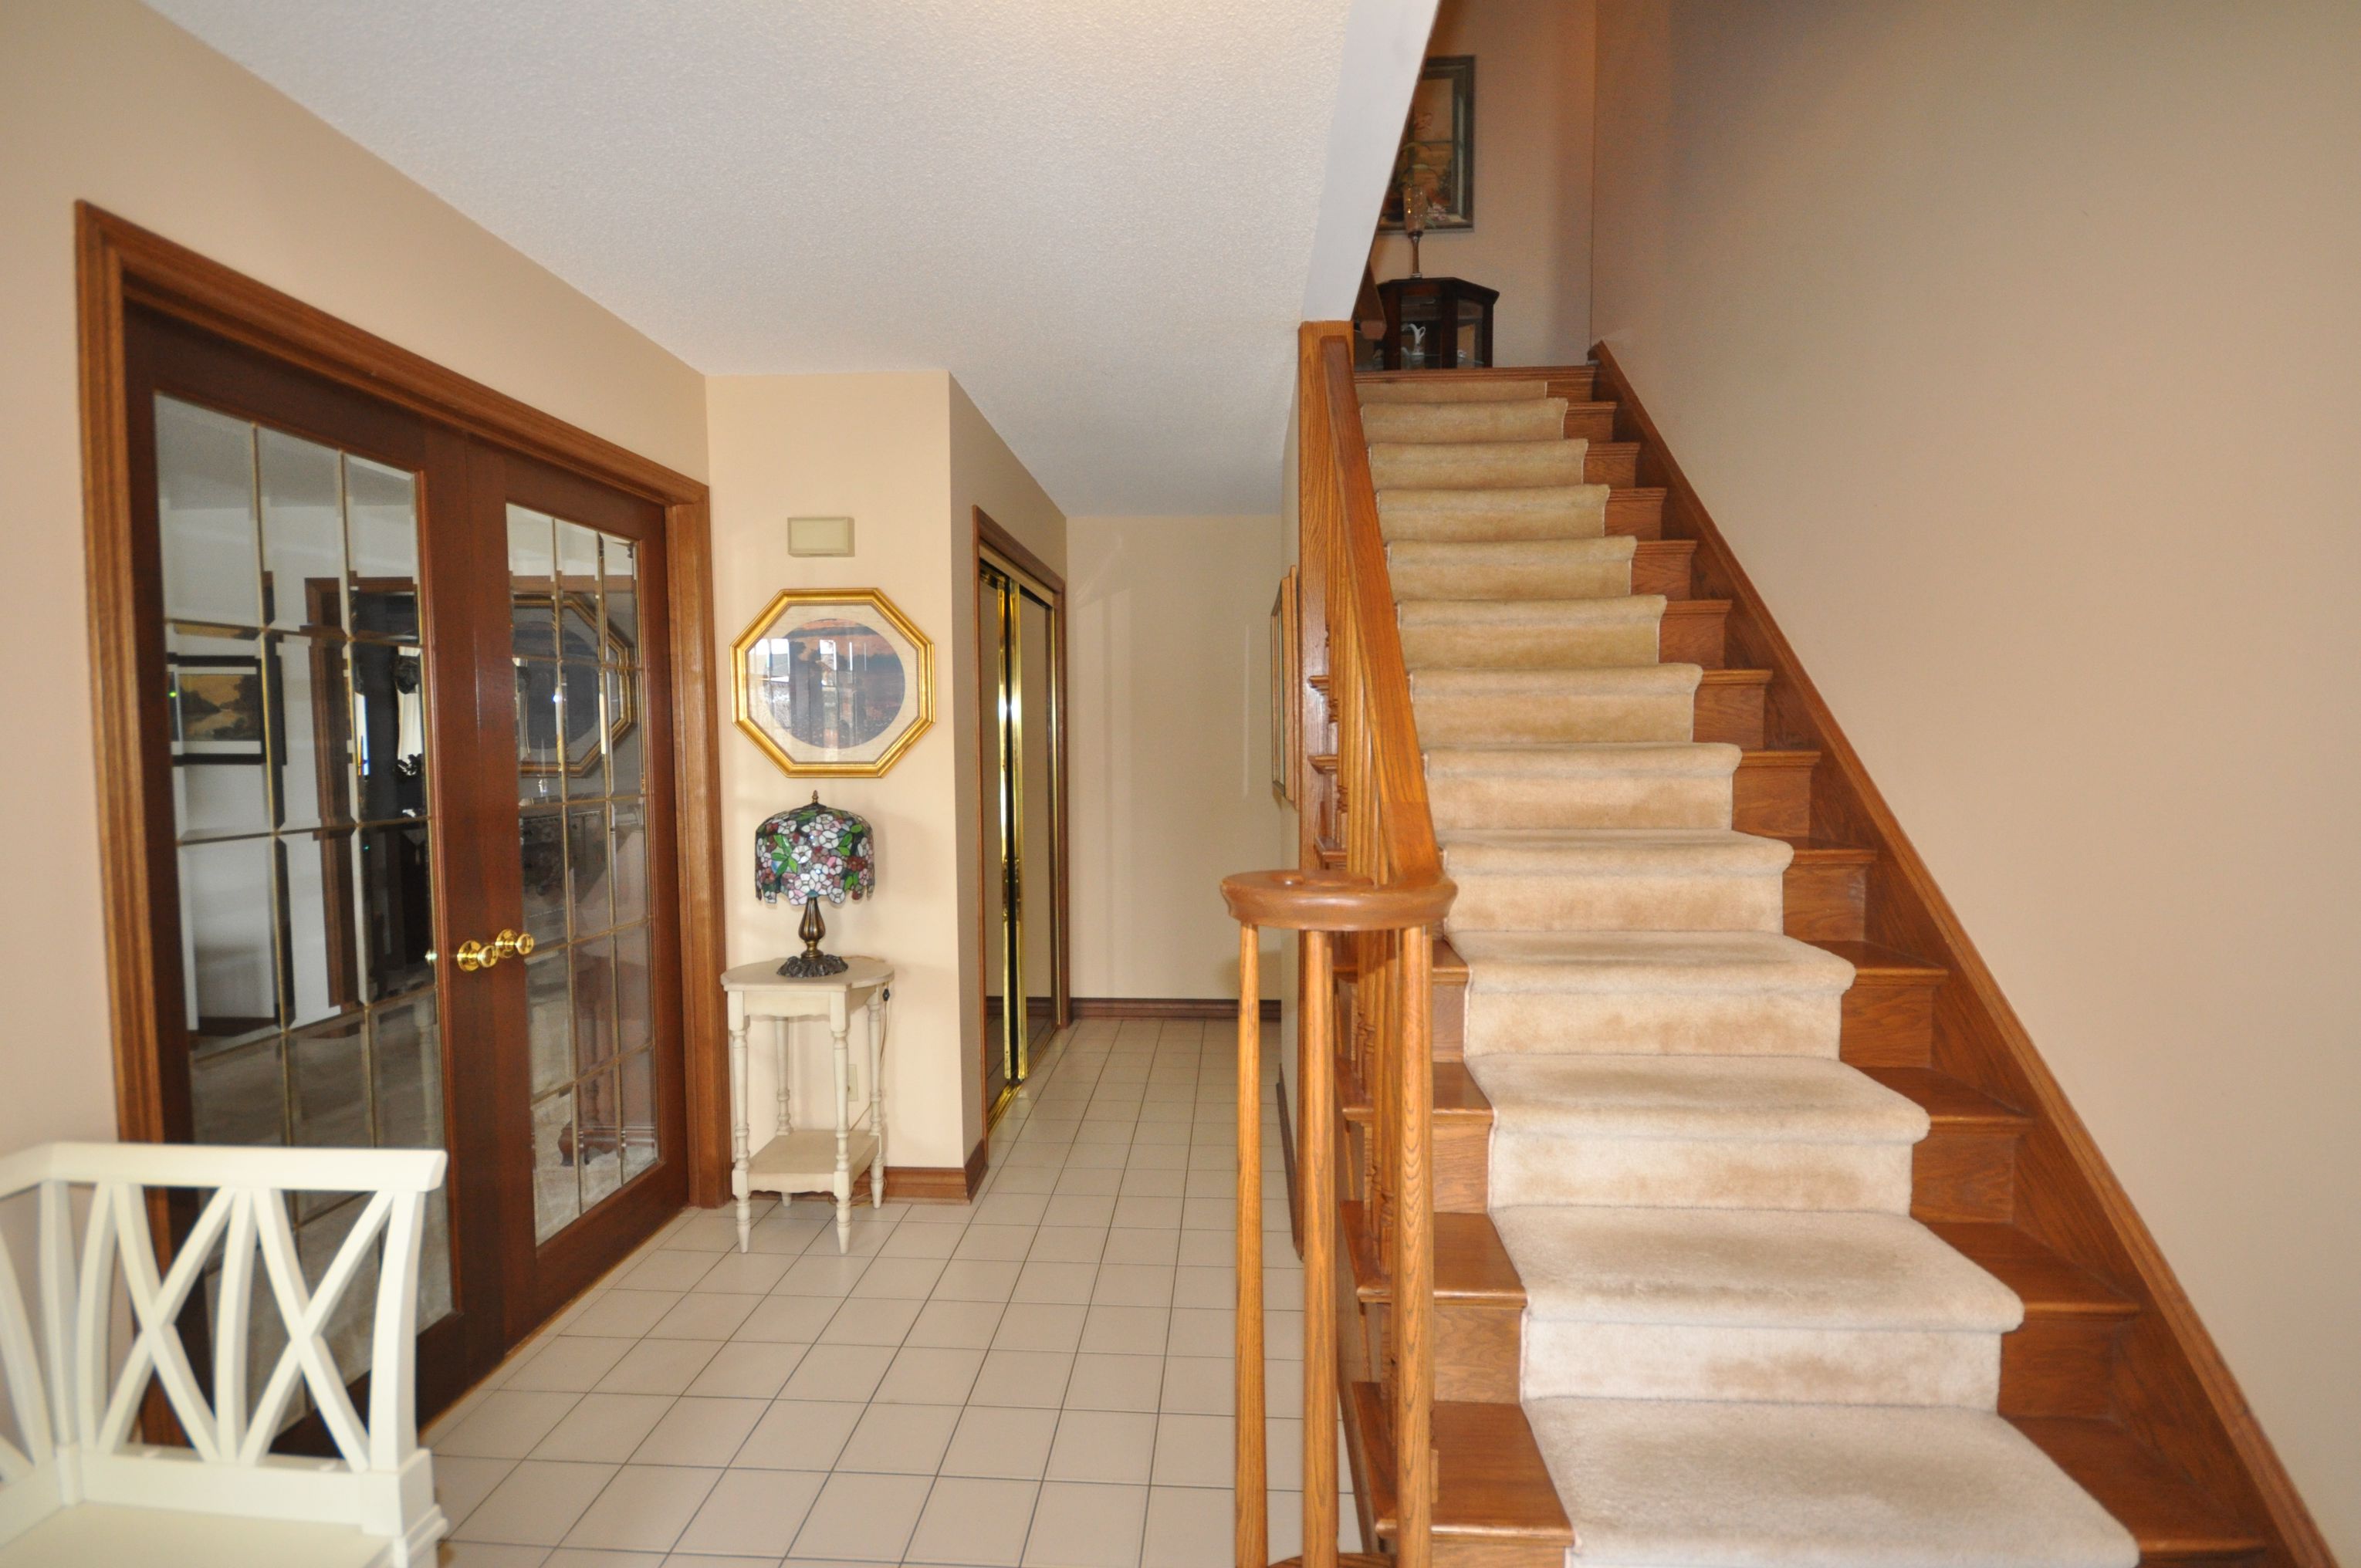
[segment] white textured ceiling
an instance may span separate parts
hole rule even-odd
[[[1417,57],[1360,82],[1337,115],[1348,27],[1421,36],[1433,0],[149,0],[157,10],[242,63],[707,374],[950,368],[1060,506],[1071,513],[1263,512],[1276,506],[1279,444],[1324,187],[1334,187],[1340,151],[1371,213]],[[1366,121],[1378,127],[1370,148],[1331,148],[1330,133]]]

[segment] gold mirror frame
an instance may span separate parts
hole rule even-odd
[[[931,642],[882,590],[874,588],[784,589],[774,597],[732,644],[731,686],[734,721],[785,774],[797,777],[878,777],[888,772],[933,723],[934,703]],[[917,667],[910,676],[917,714],[877,758],[867,762],[807,762],[795,761],[756,719],[752,712],[748,654],[768,634],[784,611],[799,605],[833,605],[862,610],[887,623],[912,645]]]

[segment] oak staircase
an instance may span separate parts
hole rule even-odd
[[[1859,977],[1842,1002],[1841,1059],[1927,1109],[1932,1131],[1913,1155],[1912,1214],[2022,1298],[2026,1319],[2003,1343],[2000,1411],[2132,1532],[2147,1564],[2314,1562],[2290,1543],[2284,1506],[2254,1462],[2251,1435],[2225,1413],[2176,1288],[2138,1254],[2147,1237],[2105,1234],[2110,1188],[2074,1168],[2084,1135],[2039,1069],[2028,1082],[1993,1041],[1981,969],[1965,986],[1938,938],[1949,911],[1905,873],[1917,865],[1877,803],[1830,765],[1830,746],[1845,747],[1733,560],[1638,413],[1618,396],[1609,366],[1377,374],[1360,383],[1443,376],[1547,379],[1548,395],[1566,399],[1565,434],[1587,437],[1587,478],[1609,487],[1607,532],[1637,539],[1631,591],[1666,596],[1660,657],[1706,667],[1695,701],[1696,739],[1740,745],[1734,828],[1795,846],[1784,881],[1786,934],[1845,958]],[[1518,1399],[1524,1288],[1486,1208],[1492,1110],[1461,1058],[1467,970],[1446,939],[1433,945],[1431,1046],[1433,1562],[1500,1568],[1560,1563],[1573,1536]],[[1399,1457],[1385,1387],[1396,1299],[1387,1258],[1359,1197],[1386,1179],[1382,1109],[1351,1038],[1363,979],[1347,941],[1337,948],[1335,1092],[1339,1115],[1339,1321],[1346,1433],[1365,1540],[1395,1541]],[[1340,869],[1350,862],[1330,681],[1307,630],[1300,690],[1304,864]]]

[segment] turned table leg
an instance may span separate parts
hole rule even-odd
[[[731,1061],[732,1136],[732,1181],[739,1249],[742,1254],[749,1249],[751,1235],[751,1208],[749,1188],[749,1130],[746,1087],[748,1017],[743,1001],[733,992],[729,999],[729,1027]]]

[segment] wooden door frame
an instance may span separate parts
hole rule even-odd
[[[1049,739],[1053,759],[1052,842],[1057,869],[1053,903],[1054,1025],[1062,1028],[1071,1023],[1069,832],[1070,803],[1067,720],[1069,628],[1066,585],[1063,577],[978,506],[972,508],[971,592],[979,582],[987,550],[1048,592],[1056,626],[1055,652],[1051,666],[1053,723]],[[985,739],[983,715],[979,711],[979,828],[985,816],[981,780],[996,770],[995,747]],[[980,876],[979,912],[981,921],[995,919],[996,895],[989,874]],[[980,1022],[986,1015],[989,992],[980,952],[975,999]],[[1027,998],[1004,999],[1004,1010],[1012,1006],[1023,1014]],[[991,1104],[981,1105],[988,1144]],[[980,854],[987,835],[979,832]]]
[[[147,824],[159,802],[140,762],[138,651],[147,631],[134,613],[139,562],[133,543],[132,464],[126,411],[126,310],[134,305],[164,313],[445,425],[457,427],[664,507],[673,703],[686,1176],[690,1203],[709,1207],[728,1196],[729,1095],[721,992],[700,980],[723,969],[718,694],[708,487],[450,370],[86,203],[76,203],[77,302],[89,626],[108,989],[119,1135],[127,1141],[161,1141],[164,1134]]]

